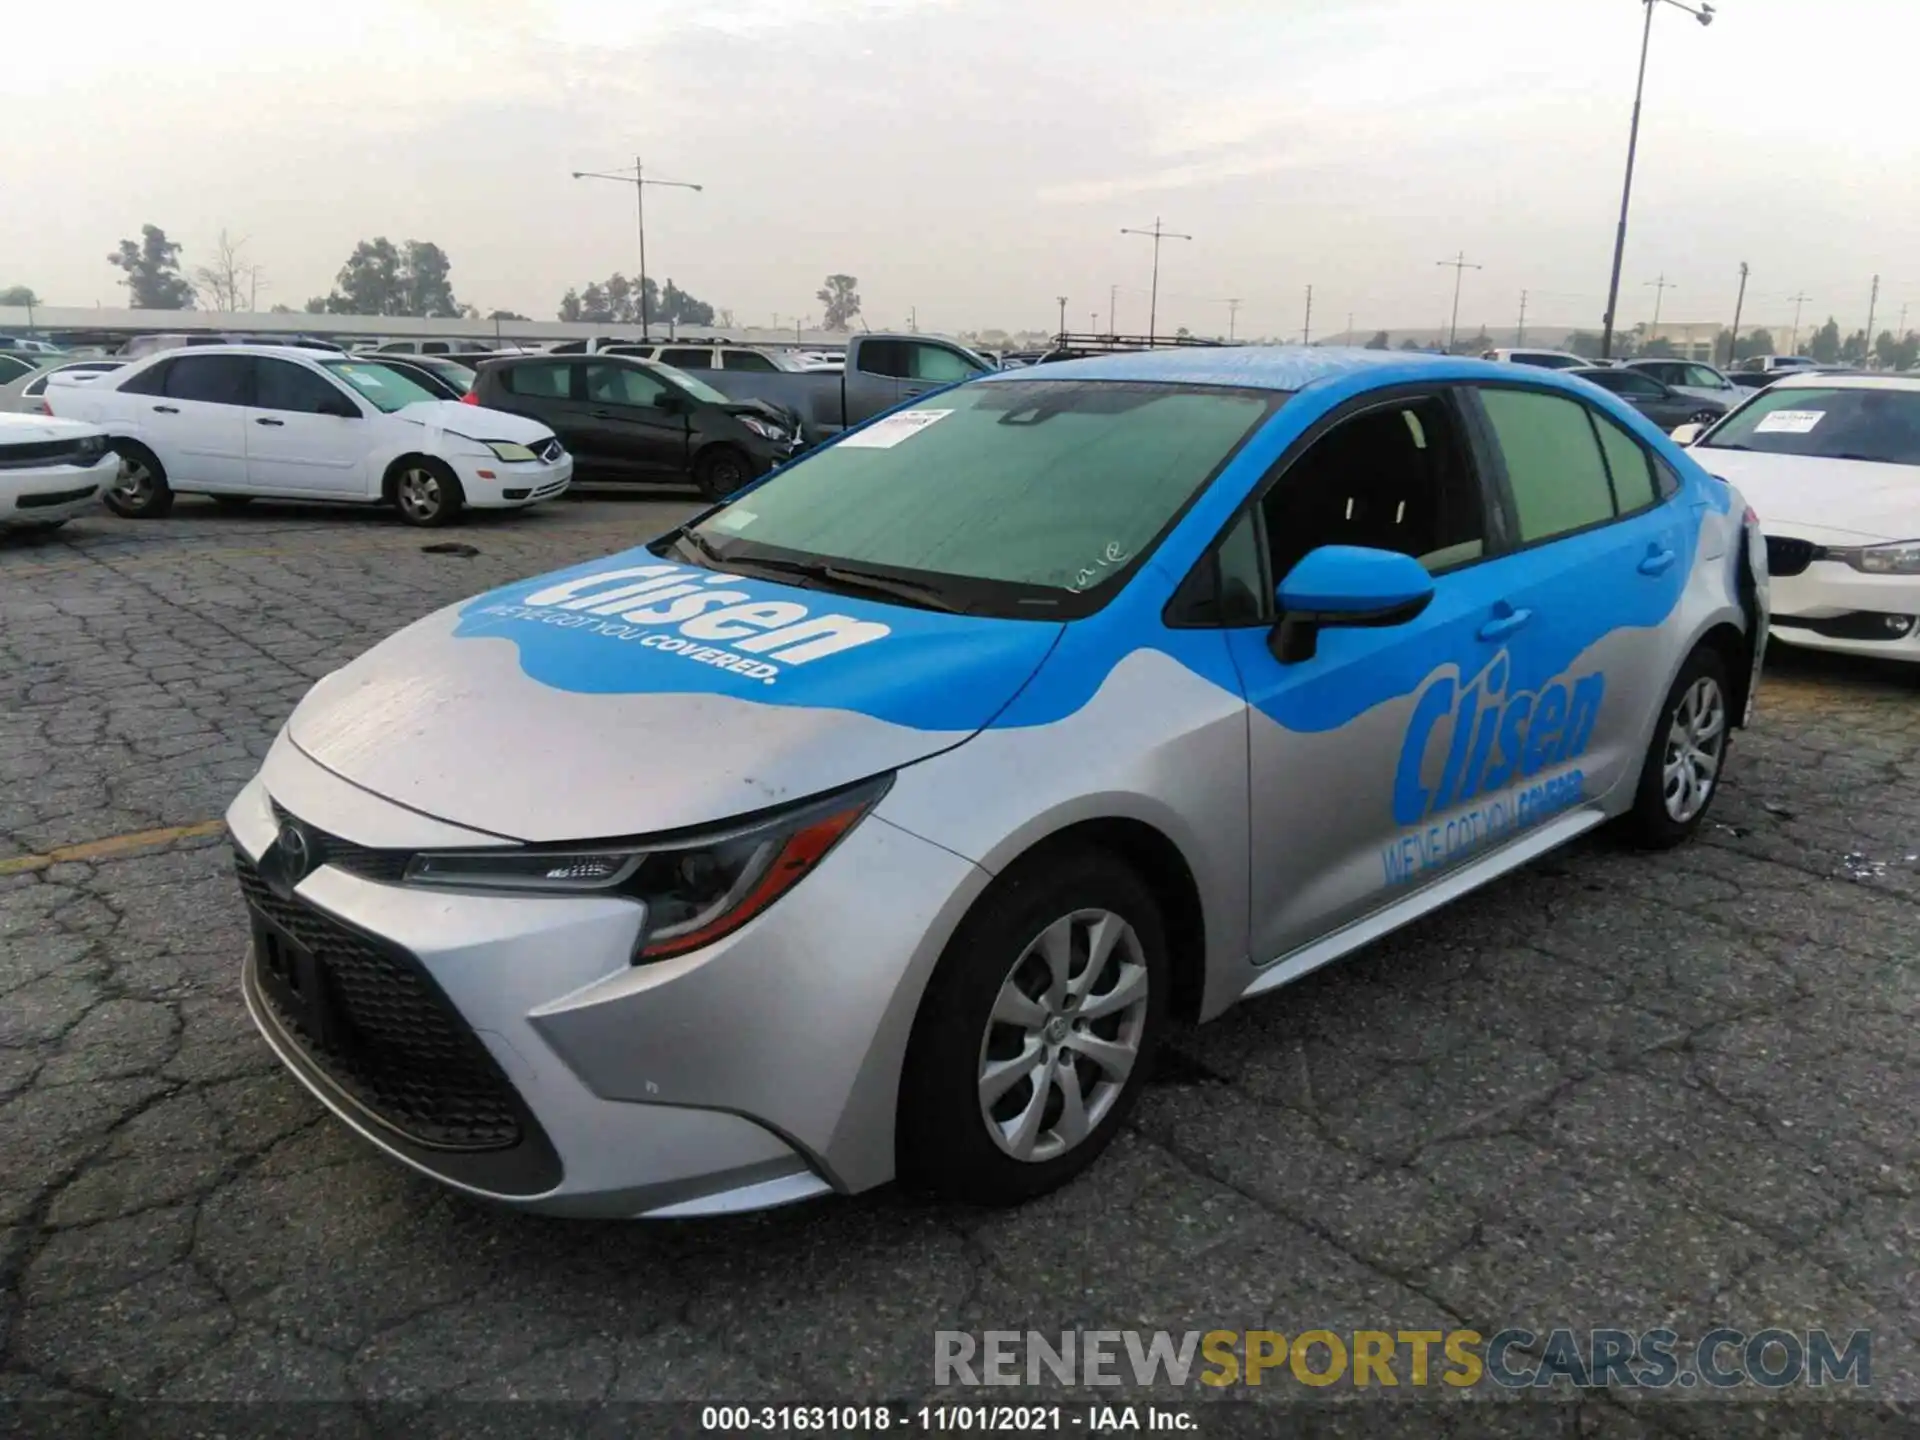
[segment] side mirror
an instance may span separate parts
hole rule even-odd
[[[1390,626],[1405,623],[1422,613],[1435,594],[1432,576],[1416,559],[1399,552],[1363,547],[1333,545],[1318,547],[1300,560],[1277,587],[1280,620],[1269,638],[1269,649],[1281,663],[1299,663],[1315,656],[1319,629],[1329,626]]]
[[[1669,433],[1669,438],[1676,444],[1682,446],[1690,445],[1707,428],[1699,423],[1690,422],[1678,426]]]

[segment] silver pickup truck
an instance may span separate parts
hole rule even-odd
[[[726,369],[701,373],[701,378],[733,400],[762,400],[791,411],[800,418],[804,439],[813,445],[921,393],[982,374],[995,368],[984,358],[956,343],[922,335],[873,333],[850,338],[842,371],[766,372]]]

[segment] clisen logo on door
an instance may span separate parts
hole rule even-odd
[[[784,667],[800,665],[886,637],[892,630],[883,623],[837,614],[814,616],[806,605],[791,601],[757,598],[747,590],[730,589],[743,578],[663,563],[600,572],[539,589],[520,602],[484,606],[478,614],[528,620],[632,643],[773,684]]]

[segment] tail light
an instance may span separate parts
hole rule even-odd
[[[39,410],[41,414],[52,417],[54,414],[49,401],[43,398],[39,403]]]
[[[470,390],[461,396],[460,403],[478,406],[479,404],[476,394]]]

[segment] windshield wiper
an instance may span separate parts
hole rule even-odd
[[[674,544],[693,552],[702,559],[724,569],[729,564],[715,546],[691,528],[683,528],[674,535]]]
[[[731,558],[722,562],[729,570],[751,572],[757,570],[825,582],[830,586],[853,593],[861,593],[899,600],[924,608],[951,613],[966,613],[966,607],[949,599],[939,587],[919,581],[887,576],[824,562],[757,558]]]

